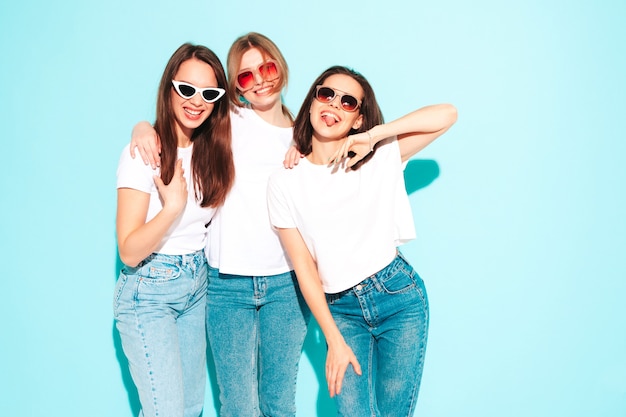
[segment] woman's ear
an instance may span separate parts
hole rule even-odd
[[[363,116],[361,113],[355,121],[352,127],[354,130],[358,130],[361,126],[363,122]]]

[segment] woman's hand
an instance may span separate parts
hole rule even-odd
[[[143,161],[146,165],[150,164],[153,169],[160,166],[160,154],[161,150],[160,141],[153,127],[146,121],[138,123],[133,129],[130,145],[131,158],[135,158],[135,148],[137,148]]]
[[[297,149],[294,145],[290,146],[285,155],[285,160],[284,158],[283,164],[285,168],[290,169],[297,165],[302,157],[304,157]]]
[[[326,362],[326,378],[329,391],[331,397],[340,393],[344,376],[350,364],[358,375],[362,374],[360,365],[352,350],[346,343],[331,314],[317,269],[317,265],[297,228],[277,228],[281,242],[293,264],[302,294],[325,337],[328,347]],[[270,201],[273,193],[278,192],[270,179],[268,191]]]
[[[169,184],[165,185],[161,178],[157,176],[154,176],[154,180],[160,196],[163,201],[163,210],[173,212],[176,216],[182,213],[187,203],[188,190],[187,189],[187,182],[184,176],[184,170],[182,167],[182,160],[180,159],[176,161],[174,174]]]
[[[352,167],[370,153],[373,149],[372,135],[368,132],[362,132],[347,137],[335,153],[331,157],[328,165],[337,164],[347,157],[349,157],[347,165],[348,168]]]
[[[351,348],[343,341],[336,346],[334,346],[329,344],[326,362],[326,378],[330,397],[340,394],[345,373],[349,365],[352,365],[356,374],[361,375],[362,373],[360,365]]]

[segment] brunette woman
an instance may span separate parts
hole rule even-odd
[[[403,177],[403,163],[445,132],[456,120],[456,109],[450,105],[426,106],[390,123],[384,123],[372,87],[362,75],[350,69],[338,66],[329,68],[314,82],[295,120],[294,137],[298,150],[305,156],[294,169],[277,171],[269,180],[268,199],[270,217],[294,266],[302,292],[325,336],[327,344],[326,376],[330,395],[335,398],[340,416],[412,416],[421,379],[428,329],[428,301],[423,281],[396,247],[414,237],[414,226]]]
[[[206,47],[184,44],[171,57],[162,76],[158,92],[156,121],[154,127],[161,140],[161,168],[154,169],[130,157],[128,146],[122,152],[117,174],[118,201],[117,206],[117,237],[120,257],[124,265],[116,285],[114,300],[114,316],[133,380],[138,390],[142,416],[197,417],[202,413],[206,378],[206,339],[205,322],[208,267],[204,251],[208,240],[206,225],[210,222],[216,210],[224,201],[234,179],[234,168],[230,143],[229,101],[222,99],[227,87],[223,68],[217,56]]]

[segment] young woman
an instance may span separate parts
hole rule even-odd
[[[217,56],[206,47],[184,44],[171,56],[161,79],[157,101],[157,114],[154,128],[161,138],[161,169],[154,169],[130,158],[128,146],[122,153],[118,169],[117,235],[120,258],[125,265],[117,282],[114,299],[114,315],[133,380],[138,390],[143,416],[196,417],[202,413],[206,376],[206,340],[205,323],[207,278],[208,268],[204,251],[208,239],[206,225],[211,221],[217,206],[222,204],[234,180],[234,168],[230,142],[230,125],[228,101],[219,99],[225,94],[226,80],[224,70]]]
[[[278,417],[295,415],[295,397],[298,366],[310,314],[298,287],[296,279],[276,232],[269,223],[266,192],[269,175],[280,168],[292,141],[292,116],[281,100],[281,92],[287,86],[288,68],[283,55],[271,40],[259,33],[249,33],[234,41],[227,58],[229,96],[233,105],[231,109],[232,147],[236,170],[235,184],[210,225],[210,241],[207,252],[211,268],[208,290],[208,306],[207,325],[209,340],[214,358],[220,394],[221,417],[264,415]],[[145,161],[155,162],[159,159],[152,149],[159,150],[153,132],[145,123],[135,128],[131,148],[137,145]]]
[[[345,67],[331,67],[316,80],[305,99],[294,124],[294,139],[300,152],[306,155],[295,169],[278,171],[270,177],[268,188],[268,205],[271,219],[294,266],[302,292],[327,341],[326,376],[330,395],[335,397],[340,416],[413,416],[424,360],[428,325],[428,303],[423,281],[398,251],[397,245],[414,237],[414,226],[403,177],[403,163],[447,130],[456,120],[456,109],[449,104],[424,107],[385,125],[371,86],[363,76]]]

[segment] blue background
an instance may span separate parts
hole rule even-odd
[[[138,407],[112,325],[112,293],[119,265],[115,239],[115,172],[119,156],[137,120],[153,120],[158,80],[170,55],[184,41],[207,44],[224,60],[231,42],[246,31],[260,31],[276,41],[289,62],[292,78],[284,100],[296,112],[312,80],[329,65],[344,64],[363,72],[373,85],[388,121],[424,105],[439,102],[453,102],[459,109],[458,124],[411,162],[409,182],[418,238],[403,249],[427,283],[431,305],[431,331],[417,415],[435,417],[626,416],[626,237],[624,99],[626,92],[626,2],[605,0],[504,2],[491,0],[297,2],[292,0],[264,2],[111,0],[106,2],[10,0],[0,3],[0,135],[2,143],[1,226],[3,271],[1,278],[0,409],[3,416],[131,416]],[[300,416],[332,416],[334,411],[323,381],[324,344],[317,327],[311,326],[301,363],[297,399]],[[210,380],[204,417],[215,415],[215,385]]]

